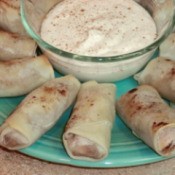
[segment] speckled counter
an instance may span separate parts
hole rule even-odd
[[[160,162],[146,165],[142,166],[132,167],[122,168],[102,169],[98,169],[82,168],[63,165],[51,163],[33,158],[22,154],[21,153],[8,151],[4,149],[0,148],[0,175],[175,175],[175,158]]]

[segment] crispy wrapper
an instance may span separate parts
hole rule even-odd
[[[116,108],[118,113],[121,118],[133,132],[134,134],[142,140],[159,154],[163,156],[170,156],[175,155],[175,113],[174,109],[170,108],[159,95],[155,88],[147,85],[143,85],[131,90],[127,93],[122,96],[117,102]]]
[[[63,135],[63,142],[67,152],[70,157],[74,159],[79,159],[84,160],[95,161],[103,159],[108,155],[110,144],[111,135],[111,131],[113,124],[115,116],[115,96],[116,88],[114,84],[99,84],[94,81],[90,81],[83,84],[82,85],[78,94],[77,100],[70,118],[66,126],[65,131]]]
[[[0,28],[1,28],[8,31],[15,33],[22,34],[22,35],[26,35],[26,33],[21,21],[20,10],[20,0],[0,0]]]
[[[26,36],[24,36],[17,34],[11,33],[1,30],[0,31],[0,60],[5,60],[3,61],[9,60],[21,58],[27,57],[31,57],[35,56],[36,49],[37,45],[35,41],[30,38]]]
[[[145,84],[153,86],[158,91],[161,96],[173,102],[175,102],[175,61],[163,57],[159,57],[155,59],[154,59],[148,63],[148,64],[144,70],[134,76],[134,77],[138,82],[138,83],[142,85]]]
[[[16,150],[27,147],[32,144],[54,125],[64,112],[74,101],[78,92],[80,86],[80,82],[74,77],[70,75],[60,78],[56,78],[47,82],[43,85],[30,93],[19,105],[16,109],[5,121],[0,128],[0,145],[8,149]]]
[[[52,67],[46,56],[42,55],[41,56],[30,58],[19,59],[8,61],[0,61],[0,97],[9,97],[23,95],[27,93],[28,93],[41,85],[47,81],[54,78],[54,72]]]

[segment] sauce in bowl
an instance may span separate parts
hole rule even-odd
[[[147,11],[141,6],[133,0],[68,0],[64,0],[56,5],[46,16],[41,26],[41,35],[42,39],[57,48],[75,54],[89,56],[96,56],[100,57],[109,56],[114,56],[129,53],[144,48],[155,40],[157,34],[155,22]],[[141,58],[139,57],[119,62],[103,63],[87,62],[61,57],[48,51],[45,51],[51,59],[51,61],[56,69],[61,72],[66,74],[70,73],[73,74],[83,81],[91,79],[106,82],[113,81],[125,78],[139,70],[147,61],[149,53]]]

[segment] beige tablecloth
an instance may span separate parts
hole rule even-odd
[[[9,151],[6,150],[2,148],[0,148],[0,175],[175,175],[175,158],[160,162],[146,165],[142,166],[130,167],[122,168],[102,169],[98,169],[82,168],[70,166],[51,163],[33,158],[22,154],[17,152]]]

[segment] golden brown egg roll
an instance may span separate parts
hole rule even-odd
[[[61,116],[66,109],[72,104],[75,99],[79,89],[81,83],[74,77],[69,75],[61,78],[56,78],[47,82],[43,85],[36,89],[26,96],[16,109],[5,121],[0,128],[0,145],[8,149],[12,150],[16,150],[27,147],[32,144],[54,125]]]
[[[156,89],[148,85],[143,85],[131,90],[122,96],[117,102],[116,106],[118,114],[121,118],[133,132],[137,136],[141,139],[154,150],[159,154],[163,156],[170,156],[175,155],[175,110],[169,107],[160,96],[156,90]]]
[[[78,94],[77,100],[70,118],[66,126],[65,131],[63,135],[63,142],[67,152],[70,157],[74,159],[79,159],[84,160],[95,161],[103,159],[108,155],[110,144],[111,135],[111,131],[113,124],[115,116],[115,96],[116,88],[114,84],[99,84],[94,81],[90,81],[83,84],[82,85]]]
[[[138,82],[140,84],[147,84],[152,86],[157,89],[157,90],[161,96],[173,102],[175,102],[175,61],[165,58],[161,57],[157,57],[159,58],[154,59],[148,63],[144,70],[134,76],[134,77]]]
[[[35,55],[36,49],[37,46],[35,41],[32,39],[26,36],[22,36],[18,34],[11,33],[1,30],[0,31],[0,60],[9,60],[26,57],[32,57]]]
[[[8,61],[0,61],[0,97],[9,97],[23,95],[33,90],[47,81],[54,78],[54,73],[53,68],[48,60],[46,56],[42,55],[41,56],[30,58],[17,59]]]

